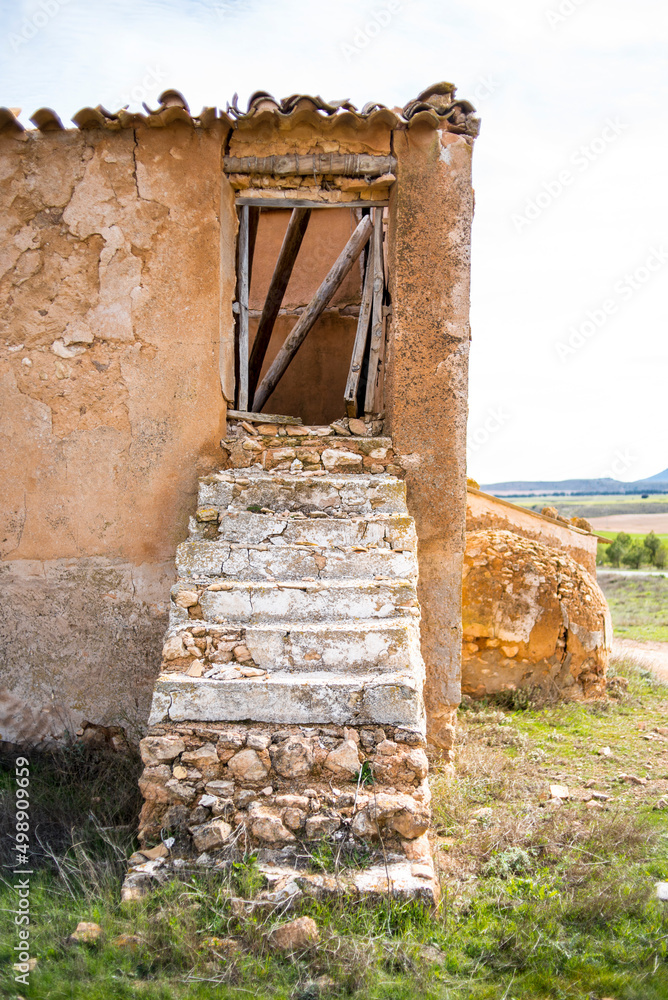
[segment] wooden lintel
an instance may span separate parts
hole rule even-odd
[[[235,199],[237,207],[245,205],[276,209],[289,209],[301,207],[308,208],[343,208],[354,209],[380,207],[386,207],[390,204],[388,200],[367,200],[359,199],[352,201],[320,201],[313,198],[282,198],[279,192],[274,196],[268,196],[265,189],[260,197],[246,196],[239,196]]]
[[[378,177],[396,172],[397,161],[394,156],[376,156],[368,154],[353,154],[331,153],[333,154],[277,155],[262,157],[251,156],[247,157],[224,156],[224,172],[232,174],[251,174],[281,176],[314,176]]]
[[[383,315],[383,297],[385,285],[385,277],[383,255],[383,211],[377,208],[374,213],[373,265],[373,302],[369,359],[364,409],[365,414],[374,413],[374,403],[379,373],[381,346],[384,332]]]
[[[283,241],[259,322],[249,361],[249,399],[253,397],[260,375],[273,330],[309,221],[311,210],[307,208],[298,208],[293,210]]]
[[[288,336],[255,393],[252,406],[254,411],[260,411],[273,392],[295,354],[352,267],[370,238],[373,226],[369,216],[365,216],[358,225],[342,252]]]

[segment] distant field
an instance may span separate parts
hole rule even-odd
[[[624,513],[590,518],[590,522],[596,531],[610,531],[632,533],[648,533],[653,530],[656,534],[668,533],[668,513],[646,513],[638,514]]]
[[[582,516],[589,519],[613,515],[668,514],[668,497],[664,495],[652,495],[645,499],[638,496],[618,495],[613,494],[608,496],[597,495],[585,496],[504,497],[504,499],[523,507],[540,512],[545,506],[553,506],[565,517]]]
[[[599,571],[599,583],[609,604],[612,618],[614,634],[619,638],[632,639],[639,641],[653,641],[668,642],[668,577],[661,577],[618,575]]]

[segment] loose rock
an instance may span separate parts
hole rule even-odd
[[[305,916],[296,919],[275,929],[269,936],[269,942],[272,948],[278,951],[289,952],[300,951],[318,943],[320,937],[318,926],[312,918]]]
[[[69,941],[77,943],[95,943],[102,935],[103,931],[99,924],[92,922],[79,922],[74,932],[69,937]]]

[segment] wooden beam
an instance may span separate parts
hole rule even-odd
[[[305,176],[322,175],[356,177],[378,177],[388,174],[393,174],[397,166],[397,159],[392,156],[376,156],[368,154],[335,154],[275,155],[265,157],[246,157],[224,156],[224,173],[269,175],[280,176]]]
[[[383,305],[383,318],[382,322],[383,326],[381,340],[380,351],[378,361],[378,374],[375,394],[372,407],[372,413],[377,415],[385,411],[385,362],[387,347],[388,306]]]
[[[357,417],[358,413],[357,399],[362,366],[368,338],[368,331],[373,299],[373,264],[372,255],[369,253],[364,280],[362,298],[350,368],[344,394],[345,409],[347,417]]]
[[[369,216],[365,216],[359,224],[348,242],[313,298],[291,331],[259,386],[253,400],[252,409],[256,412],[260,411],[275,389],[295,354],[357,259],[370,237],[373,230],[373,225]]]
[[[379,361],[384,329],[383,320],[383,300],[385,281],[383,254],[383,209],[374,209],[373,267],[373,299],[372,320],[368,369],[364,409],[365,414],[373,413],[379,369]]]
[[[380,200],[365,200],[361,199],[340,201],[332,201],[318,200],[314,197],[310,198],[292,198],[281,197],[280,192],[273,196],[267,196],[264,190],[262,195],[257,197],[247,195],[237,196],[235,200],[237,206],[247,205],[275,209],[281,209],[302,207],[317,208],[356,208],[387,207],[389,203],[388,199]]]
[[[254,206],[250,206],[249,217],[249,228],[248,251],[249,264],[248,269],[248,274],[249,296],[252,278],[252,271],[255,245],[259,223],[261,208]]]
[[[280,251],[259,322],[249,361],[249,398],[253,397],[260,375],[273,330],[294,265],[310,219],[311,209],[305,208],[293,209]]]
[[[238,345],[239,377],[237,395],[237,405],[239,410],[248,410],[248,306],[249,284],[249,221],[250,210],[248,206],[243,206],[240,211],[238,241],[237,297],[239,306],[238,321]]]
[[[263,423],[286,424],[302,425],[302,419],[298,417],[272,414],[263,414],[251,412],[234,410],[227,410],[227,419],[242,419],[252,423]]]

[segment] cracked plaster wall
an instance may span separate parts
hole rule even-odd
[[[0,737],[11,738],[18,724],[26,730],[77,726],[83,717],[100,723],[119,718],[145,721],[166,622],[165,599],[174,576],[173,558],[195,500],[197,477],[218,465],[225,410],[221,384],[231,391],[235,218],[232,194],[219,168],[225,135],[178,125],[164,129],[39,133],[0,138],[0,436],[4,458],[0,544],[0,583],[3,612],[0,630]],[[19,723],[21,703],[28,715]]]

